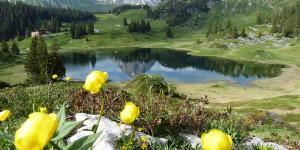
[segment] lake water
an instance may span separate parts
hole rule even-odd
[[[183,51],[177,51],[165,49],[129,48],[122,48],[124,49],[86,50],[79,52],[69,52],[61,53],[60,55],[66,67],[66,76],[70,76],[72,79],[84,81],[86,77],[91,71],[98,70],[105,72],[108,72],[108,80],[112,80],[112,82],[119,82],[133,79],[135,75],[142,74],[150,75],[153,74],[158,73],[164,77],[167,81],[172,82],[195,83],[217,80],[231,80],[236,81],[236,84],[246,84],[258,79],[264,79],[278,76],[281,72],[282,65],[276,65],[264,64],[249,62],[239,62],[228,59],[213,57],[192,56]]]

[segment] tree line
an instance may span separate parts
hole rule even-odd
[[[136,5],[125,4],[118,6],[112,9],[111,13],[118,15],[122,13],[123,12],[124,12],[128,10],[135,9],[142,9],[149,10],[150,8],[150,6],[148,5]]]
[[[89,34],[94,34],[94,28],[93,24],[90,24],[92,23],[86,25],[84,24],[78,24],[76,25],[73,21],[71,24],[70,22],[69,32],[71,36],[71,38],[75,39],[79,39],[83,36]]]
[[[208,2],[211,0],[193,0],[189,1],[173,0],[163,0],[161,4],[160,4],[156,7],[152,9],[148,9],[147,12],[148,17],[155,19],[161,19],[165,20],[168,25],[171,26],[175,26],[183,23],[190,19],[192,15],[190,14],[193,12],[207,12],[210,10],[208,6]],[[217,0],[212,0],[215,1],[219,1]]]
[[[242,28],[242,29],[239,35],[238,31],[239,32],[237,27],[234,25],[232,23],[230,18],[228,18],[227,22],[225,27],[223,29],[222,23],[220,21],[216,21],[214,24],[210,24],[206,33],[206,37],[208,37],[212,35],[218,35],[216,34],[221,33],[228,36],[230,38],[235,39],[239,37],[239,36],[243,37],[247,37],[247,34],[245,28]]]
[[[139,33],[145,33],[151,31],[151,26],[149,21],[146,23],[144,19],[140,20],[142,21],[137,21],[131,20],[131,23],[129,24],[127,23],[127,19],[125,18],[124,17],[123,25],[128,25],[128,29],[127,31],[130,33],[134,33],[132,32]]]
[[[289,37],[294,36],[299,37],[300,35],[300,1],[297,1],[295,6],[285,7],[280,13],[276,13],[271,16],[261,13],[257,14],[256,19],[256,24],[258,25],[267,24],[271,23],[272,25],[271,29],[271,33],[282,33],[285,37]]]
[[[10,49],[9,48],[9,47],[5,40],[2,40],[1,43],[1,52],[6,53],[11,53],[17,55],[19,55],[20,51],[18,46],[14,40]]]
[[[94,20],[95,16],[89,12],[85,12],[73,9],[50,8],[45,8],[38,6],[34,6],[28,5],[18,1],[15,3],[11,3],[7,1],[0,1],[0,40],[6,40],[13,39],[19,31],[20,36],[24,36],[27,29],[31,30],[34,29],[34,24],[35,24],[37,20],[41,19],[42,20],[50,20],[50,22],[54,20],[54,18],[59,22],[66,22],[79,21]],[[40,26],[35,28],[40,28]],[[53,24],[57,25],[56,23]]]
[[[30,50],[27,54],[27,56],[25,60],[25,69],[27,73],[29,76],[30,81],[41,84],[48,83],[52,76],[52,75],[57,74],[59,78],[60,77],[64,77],[65,75],[66,70],[62,61],[59,56],[57,52],[59,48],[59,46],[55,38],[54,40],[51,53],[49,54],[47,50],[47,46],[45,41],[44,38],[40,37],[39,38],[35,37],[33,37],[30,46]]]

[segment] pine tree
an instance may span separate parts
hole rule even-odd
[[[210,23],[208,30],[206,34],[206,37],[209,37],[211,35],[212,31],[212,25]]]
[[[18,46],[14,40],[11,48],[11,52],[16,55],[20,54],[19,53],[19,49]]]
[[[151,26],[149,20],[146,25],[146,30],[147,32],[151,31]]]
[[[81,35],[81,28],[79,24],[78,26],[76,26],[75,34],[74,37],[75,39],[79,39]]]
[[[33,37],[30,45],[30,50],[27,54],[25,60],[25,64],[24,62],[26,72],[28,73],[30,78],[34,80],[32,81],[37,81],[38,76],[40,72],[39,69],[38,59],[37,54],[38,56],[37,51],[38,38],[37,37]]]
[[[232,39],[236,39],[238,36],[238,29],[236,27],[232,27],[230,31],[231,31],[231,35],[230,35]]]
[[[38,78],[38,82],[41,83],[47,83],[47,78],[49,78],[48,73],[48,68],[49,70],[48,63],[48,55],[46,43],[45,44],[44,38],[40,37],[38,40],[37,49],[37,59],[39,67],[38,67],[40,72],[39,73]]]
[[[56,39],[55,38],[53,44],[52,48],[52,52],[49,54],[48,61],[48,72],[47,70],[48,76],[54,75],[52,74],[57,74],[60,78],[64,77],[66,72],[66,68],[65,68],[63,63],[61,59],[57,53],[57,51],[58,51],[60,47],[59,44],[58,44]]]
[[[227,25],[226,24],[226,29],[231,29],[232,24],[231,26],[231,20],[232,19],[228,18]]]
[[[5,40],[2,40],[1,45],[1,51],[6,53],[9,52],[9,49],[7,44]]]
[[[247,37],[247,35],[245,29],[246,28],[243,28],[241,33],[241,37]]]
[[[257,14],[256,19],[256,24],[259,25],[263,24],[262,15],[261,14]]]
[[[146,31],[146,24],[143,18],[141,21],[140,28],[142,29],[140,29],[142,33],[145,33]]]
[[[126,17],[124,17],[123,24],[125,26],[129,25],[128,24]]]
[[[173,34],[170,27],[167,27],[166,32],[166,37],[171,38],[173,38]]]
[[[73,22],[71,24],[70,22],[70,27],[69,31],[72,38],[75,38],[75,34],[76,26]]]
[[[21,41],[21,37],[19,31],[17,31],[17,37],[16,37],[18,41]]]
[[[29,38],[31,37],[31,32],[29,27],[27,28],[26,29],[26,37]]]

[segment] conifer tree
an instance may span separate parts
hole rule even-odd
[[[241,37],[247,37],[247,35],[245,29],[246,28],[243,28],[241,33]]]
[[[37,37],[33,37],[30,45],[30,50],[27,54],[27,55],[25,59],[25,64],[24,62],[26,72],[30,75],[28,76],[35,81],[36,81],[40,72],[39,69],[38,59],[37,54],[38,56],[37,51],[38,38]]]
[[[72,38],[75,38],[75,34],[76,26],[73,22],[71,24],[70,22],[70,27],[69,31]]]
[[[6,53],[9,52],[9,49],[7,44],[5,40],[2,40],[1,45],[1,51]]]
[[[11,52],[16,55],[19,55],[19,50],[18,46],[14,40],[11,48]]]
[[[27,38],[31,37],[31,32],[29,27],[27,28],[26,29],[26,36]]]
[[[262,15],[261,14],[257,14],[256,19],[256,24],[259,25],[263,24]]]
[[[238,29],[236,27],[232,27],[231,30],[231,37],[232,39],[236,39],[238,36]]]
[[[38,40],[37,51],[37,56],[38,62],[39,68],[38,66],[40,73],[39,71],[38,82],[41,83],[47,83],[47,78],[49,78],[48,73],[48,68],[49,70],[48,63],[48,55],[46,43],[45,44],[44,38],[40,37]]]
[[[74,37],[75,39],[79,39],[81,35],[81,27],[82,26],[78,25],[77,24]]]
[[[140,27],[141,29],[140,28],[141,33],[145,33],[146,31],[146,24],[143,18],[141,21]]]
[[[64,77],[66,72],[66,68],[65,68],[63,63],[61,59],[57,53],[57,51],[58,51],[60,47],[59,44],[58,44],[56,39],[55,38],[52,46],[52,51],[49,55],[48,60],[48,72],[47,70],[48,76],[54,75],[52,74],[57,74],[60,78]]]
[[[171,38],[173,38],[173,34],[170,27],[167,27],[166,32],[166,37]]]
[[[17,37],[16,37],[18,41],[21,41],[21,37],[19,31],[17,31]]]
[[[212,31],[212,25],[210,24],[208,28],[208,30],[206,34],[206,37],[209,37]]]
[[[128,24],[126,17],[124,17],[123,24],[125,26],[129,25]]]
[[[226,29],[230,29],[232,25],[231,24],[231,20],[232,19],[228,18],[227,25],[226,24]]]
[[[146,25],[146,30],[147,32],[151,31],[151,26],[149,20]]]

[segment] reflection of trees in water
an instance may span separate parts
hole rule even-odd
[[[182,51],[177,51],[162,49],[139,49],[131,51],[121,50],[117,52],[110,50],[101,50],[101,57],[112,57],[116,61],[120,68],[130,76],[133,74],[137,74],[144,73],[150,70],[154,62],[158,61],[161,65],[169,68],[178,69],[189,67],[192,67],[196,69],[203,70],[214,71],[221,74],[228,76],[235,77],[243,76],[247,78],[252,77],[273,77],[277,76],[281,73],[280,69],[284,66],[280,65],[275,65],[261,64],[249,62],[237,62],[232,60],[215,57],[207,57],[195,56],[189,55]],[[80,64],[83,66],[89,65],[89,60],[94,68],[96,62],[96,56],[95,52],[83,53],[72,53],[67,56],[62,55],[64,62],[70,62],[74,64]]]
[[[71,53],[66,53],[60,54],[61,57],[64,63],[69,63],[77,65],[80,65],[84,67],[86,66],[90,66],[89,65],[90,62],[92,66],[94,69],[97,60],[96,57],[96,56],[95,52],[90,51],[92,52],[80,53],[73,52]]]

